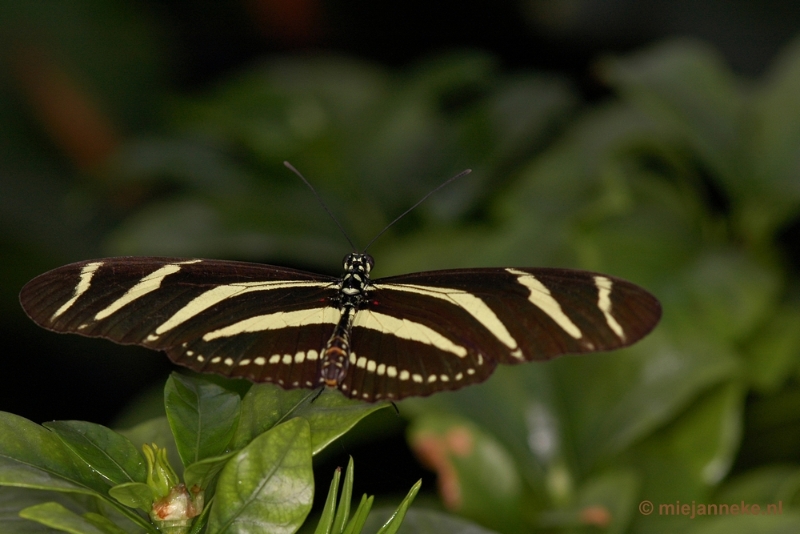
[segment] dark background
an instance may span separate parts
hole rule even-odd
[[[281,58],[338,55],[370,62],[401,77],[412,67],[442,52],[477,50],[492,56],[503,73],[538,72],[567,80],[584,106],[604,103],[612,92],[597,75],[598,61],[607,56],[632,52],[672,36],[688,36],[708,43],[744,81],[761,77],[774,57],[800,31],[800,5],[797,1],[583,0],[498,0],[491,2],[391,2],[299,0],[177,1],[127,2],[42,2],[34,6],[8,1],[0,3],[0,134],[0,186],[0,297],[0,408],[39,422],[57,419],[76,419],[108,424],[129,422],[119,415],[137,397],[139,414],[155,407],[166,376],[173,368],[164,356],[136,347],[120,347],[107,342],[44,332],[26,318],[17,303],[18,290],[31,277],[68,262],[107,255],[104,234],[140,205],[137,190],[114,191],[105,202],[106,209],[83,220],[87,198],[75,193],[62,203],[73,216],[49,219],[14,200],[25,197],[30,176],[46,175],[58,192],[80,182],[93,194],[105,190],[96,170],[121,141],[160,130],[170,120],[164,102],[208,96],[227,80],[263,62]],[[388,438],[368,445],[391,459],[392,469],[364,469],[359,483],[374,490],[385,480],[395,491],[405,491],[408,472],[421,473],[400,434],[404,425],[388,412],[377,424],[389,429]],[[256,254],[242,259],[285,264],[337,274],[338,264],[326,258],[348,252],[346,242],[333,231],[316,261],[300,254]],[[112,112],[99,117],[63,114],[58,110],[78,108],[69,80],[82,70],[97,83],[93,89],[115,103]],[[797,458],[790,441],[767,450],[753,433],[745,443],[751,452],[738,460],[742,469],[771,458]],[[785,226],[779,249],[795,277],[800,270],[800,223]],[[719,214],[729,213],[728,199],[709,181],[703,183],[706,202]],[[121,33],[126,50],[87,50]],[[330,225],[312,199],[306,204],[311,225]],[[470,163],[467,153],[453,171],[436,169],[434,185]],[[359,446],[357,437],[352,444],[337,444],[336,463]],[[486,214],[479,208],[462,215],[470,224],[485,221]],[[413,215],[399,232],[412,232],[419,221]],[[782,435],[800,439],[796,423]],[[781,398],[780,403],[798,403],[796,392]],[[124,65],[138,72],[127,81]],[[370,227],[359,231],[371,236],[378,232]],[[50,192],[41,190],[45,207]],[[293,176],[278,179],[292,184]],[[402,481],[391,486],[394,475]]]

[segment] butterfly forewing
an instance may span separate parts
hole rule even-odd
[[[471,336],[483,335],[488,341],[476,341],[477,346],[486,347],[492,357],[501,363],[519,363],[523,361],[550,359],[563,354],[611,350],[630,345],[645,336],[657,323],[661,314],[660,304],[652,295],[634,284],[615,277],[585,271],[561,269],[491,268],[425,272],[387,278],[376,281],[376,286],[391,289],[392,308],[402,308],[406,317],[412,317],[418,307],[411,302],[400,304],[398,300],[417,300],[416,295],[437,295],[420,313],[441,317],[439,323],[444,329],[455,312],[450,308],[459,308],[462,316],[452,330],[459,330],[467,325],[476,330]]]
[[[496,268],[426,272],[380,279],[367,284],[352,325],[346,373],[338,386],[346,396],[370,401],[427,395],[441,390],[452,390],[487,379],[498,363],[513,364],[533,360],[546,360],[562,354],[609,350],[630,345],[648,333],[660,319],[660,305],[654,297],[634,284],[607,275],[562,269]],[[69,332],[164,350],[174,362],[201,371],[294,387],[315,387],[323,382],[320,369],[324,349],[342,315],[341,306],[346,297],[340,279],[272,266],[238,262],[168,258],[111,258],[72,264],[41,275],[25,286],[20,296],[25,311],[41,326],[59,332]]]
[[[276,382],[284,379],[282,375],[304,376],[310,373],[293,371],[290,365],[267,365],[275,353],[266,351],[270,347],[291,347],[292,358],[296,357],[299,347],[313,347],[317,350],[334,328],[332,324],[304,324],[336,294],[334,278],[271,266],[239,262],[166,258],[111,258],[72,264],[53,270],[34,279],[23,288],[19,298],[27,314],[41,326],[54,331],[106,338],[119,343],[140,345],[166,351],[172,360],[193,369],[266,381],[274,375]],[[266,322],[276,314],[273,322],[282,327],[206,339],[210,334],[256,317],[263,317]],[[238,366],[239,362],[250,357],[254,360],[266,355],[265,364],[260,367]],[[291,327],[291,317],[305,326]],[[288,351],[280,352],[282,360]]]

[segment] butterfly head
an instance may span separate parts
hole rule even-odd
[[[368,275],[374,265],[374,260],[371,255],[364,253],[351,253],[344,257],[343,264],[345,273],[351,273],[364,274]]]

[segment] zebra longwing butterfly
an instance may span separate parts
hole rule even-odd
[[[343,277],[338,278],[261,264],[212,260],[144,257],[108,258],[65,265],[31,280],[22,290],[20,300],[27,314],[42,327],[58,332],[75,333],[165,351],[172,361],[195,370],[277,384],[285,388],[336,387],[346,396],[367,401],[393,400],[459,388],[486,380],[498,364],[515,364],[535,360],[547,360],[563,354],[602,351],[628,346],[645,336],[658,323],[662,309],[654,296],[636,285],[611,276],[576,270],[541,268],[485,268],[423,272],[371,280],[372,256],[355,252],[345,257]]]

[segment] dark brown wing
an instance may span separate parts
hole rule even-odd
[[[565,269],[496,268],[425,272],[375,280],[366,308],[359,312],[353,330],[351,364],[344,390],[353,397],[368,400],[425,395],[438,391],[455,389],[487,379],[497,363],[514,364],[534,360],[547,360],[563,354],[612,350],[630,345],[649,333],[659,321],[662,309],[656,298],[635,284],[608,275]]]
[[[134,344],[165,351],[173,361],[198,371],[279,383],[288,386],[316,387],[317,359],[308,357],[318,354],[332,332],[338,313],[330,300],[336,296],[335,278],[272,266],[241,262],[193,259],[124,257],[85,261],[58,268],[33,279],[21,290],[20,301],[27,314],[39,325],[52,331],[104,338],[123,344]]]

